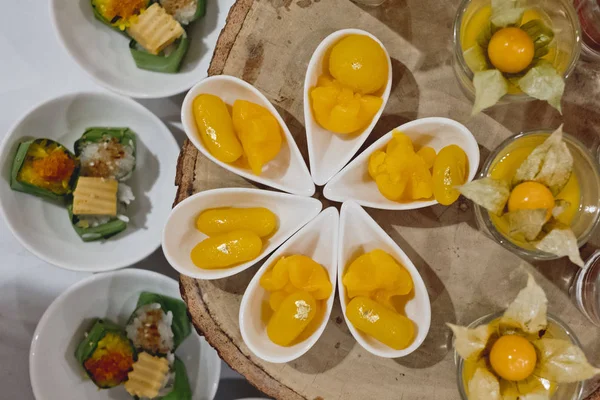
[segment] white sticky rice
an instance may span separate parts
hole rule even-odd
[[[165,10],[169,14],[173,16],[176,20],[182,24],[187,25],[191,21],[195,14],[197,10],[197,0],[161,0],[160,4]]]
[[[172,352],[174,347],[172,327],[173,314],[170,310],[165,314],[158,302],[140,307],[135,313],[135,317],[126,327],[127,336],[133,343],[136,348],[141,349],[154,354],[168,354]]]
[[[136,161],[134,156],[133,142],[128,145],[124,145],[115,140],[105,140],[98,142],[87,142],[83,144],[79,157],[82,165],[82,175],[87,176],[107,178],[112,178],[121,181],[125,181],[131,177]]]

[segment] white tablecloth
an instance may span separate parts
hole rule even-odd
[[[0,140],[2,140],[14,123],[22,116],[39,103],[62,94],[77,91],[105,91],[91,80],[70,58],[59,42],[53,30],[49,15],[48,1],[31,0],[6,1],[3,5],[4,17],[0,29]],[[91,274],[63,270],[38,259],[21,246],[11,233],[3,220],[0,227],[0,398],[26,400],[33,399],[29,378],[28,361],[30,342],[37,323],[48,305],[66,288]],[[239,396],[253,396],[257,392],[224,364],[221,387],[217,399],[229,399]],[[183,95],[171,98],[139,101],[165,121],[179,121],[180,107]],[[132,267],[150,269],[177,278],[159,248],[152,256]],[[184,135],[179,126],[171,122],[167,124],[179,142],[183,141]]]

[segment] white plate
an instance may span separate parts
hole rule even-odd
[[[181,111],[181,118],[184,129],[189,140],[209,159],[220,166],[249,180],[297,195],[312,196],[315,190],[310,174],[298,147],[290,131],[278,112],[266,97],[258,90],[246,82],[236,77],[224,75],[217,75],[203,80],[194,86],[187,94],[184,100]],[[227,104],[231,106],[237,100],[246,100],[260,105],[266,108],[277,120],[285,137],[278,155],[264,166],[260,176],[255,175],[251,170],[238,167],[218,160],[206,148],[199,134],[192,107],[194,99],[201,94],[211,94],[219,97]]]
[[[149,255],[160,246],[162,229],[167,219],[175,194],[174,178],[179,148],[171,133],[157,117],[138,103],[123,97],[100,93],[78,93],[61,96],[37,106],[14,125],[5,138],[0,149],[0,213],[15,236],[29,251],[47,262],[66,269],[91,272],[107,271],[132,265]],[[132,187],[136,199],[128,209],[129,223],[125,231],[105,241],[84,243],[74,230],[65,207],[35,196],[10,190],[10,170],[19,142],[33,137],[48,138],[58,141],[72,151],[74,143],[83,133],[86,128],[91,126],[129,127],[136,133],[137,139],[136,169],[127,184]]]
[[[477,141],[469,130],[463,125],[451,119],[439,117],[431,117],[411,121],[394,129],[383,136],[370,146],[343,169],[325,186],[323,193],[328,200],[341,202],[352,200],[365,207],[390,210],[408,210],[422,208],[438,204],[436,200],[418,201],[402,203],[389,200],[380,193],[375,182],[368,174],[368,163],[370,155],[374,152],[383,148],[392,138],[393,130],[401,131],[411,138],[417,149],[428,145],[438,152],[444,147],[455,144],[461,147],[467,155],[469,166],[468,183],[474,178],[479,166],[480,155]]]
[[[374,355],[386,358],[397,358],[406,356],[416,350],[424,341],[430,328],[431,312],[430,302],[427,290],[422,278],[415,266],[404,252],[387,234],[357,203],[351,201],[343,203],[340,218],[340,240],[338,260],[338,291],[345,320],[350,331],[359,344],[365,349]],[[407,302],[405,308],[406,316],[414,322],[416,327],[416,337],[410,346],[402,350],[395,350],[355,329],[346,316],[346,306],[349,301],[342,281],[346,267],[359,256],[374,249],[381,249],[391,255],[405,267],[412,277],[414,288],[414,298]]]
[[[184,200],[173,209],[164,229],[162,246],[166,257],[171,266],[180,273],[198,279],[219,279],[231,276],[243,271],[261,260],[273,251],[303,226],[319,214],[322,208],[321,202],[317,199],[258,189],[228,188],[202,191]],[[208,237],[196,229],[195,223],[198,215],[206,209],[222,207],[265,207],[277,215],[279,225],[277,231],[267,240],[260,255],[254,260],[229,268],[217,269],[202,269],[194,265],[190,256],[191,251],[195,245]]]
[[[94,318],[106,318],[123,325],[134,310],[140,293],[146,291],[165,295],[176,298],[180,298],[178,283],[163,275],[153,272],[135,269],[94,275],[72,286],[54,300],[42,317],[36,328],[31,345],[29,361],[31,383],[36,400],[84,399],[89,400],[132,400],[122,386],[107,390],[99,390],[86,376],[84,371],[74,357],[74,352]],[[217,390],[220,374],[221,362],[215,350],[192,329],[191,334],[175,352],[185,364],[194,400],[212,400]]]
[[[339,221],[339,214],[336,208],[330,206],[294,235],[269,258],[255,275],[245,291],[240,307],[239,320],[240,329],[243,340],[250,350],[258,357],[268,362],[277,363],[285,363],[296,359],[303,355],[317,342],[324,330],[329,320],[334,301],[337,270],[337,256]],[[285,347],[277,345],[270,340],[266,332],[266,327],[261,316],[262,304],[268,300],[269,293],[260,286],[260,279],[270,266],[283,256],[289,256],[299,254],[309,257],[326,268],[332,285],[334,289],[326,304],[327,308],[319,328],[307,339],[293,346]]]
[[[60,41],[77,64],[82,68],[98,83],[111,90],[124,95],[139,98],[159,98],[171,96],[188,90],[199,80],[207,76],[207,72],[220,31],[224,27],[229,10],[234,0],[211,0],[207,2],[206,15],[191,24],[188,33],[190,40],[190,48],[183,61],[180,72],[175,74],[159,73],[137,68],[129,50],[129,39],[97,20],[94,16],[90,0],[50,0],[50,13],[54,27]]]
[[[335,32],[326,37],[319,45],[312,56],[307,69],[304,86],[304,111],[310,167],[313,181],[320,186],[324,185],[349,162],[369,136],[380,117],[386,105],[391,90],[392,78],[392,70],[390,57],[383,43],[369,32],[357,29],[344,29]],[[317,123],[312,114],[311,102],[309,94],[309,89],[316,85],[318,78],[323,72],[323,60],[329,49],[342,38],[349,35],[365,35],[375,40],[385,51],[388,62],[388,80],[382,96],[384,102],[368,127],[359,134],[344,135],[334,133],[323,128]]]

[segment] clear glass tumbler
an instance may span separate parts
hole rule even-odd
[[[564,139],[574,159],[574,172],[578,178],[581,194],[579,209],[572,222],[571,227],[577,237],[579,246],[583,246],[589,239],[600,220],[600,172],[597,161],[584,144],[574,137],[565,133]],[[532,247],[526,248],[512,241],[496,228],[488,211],[479,206],[475,205],[475,215],[479,228],[486,234],[495,240],[505,248],[526,259],[535,260],[547,260],[558,259],[556,255],[540,251]],[[481,178],[489,176],[494,167],[508,152],[520,146],[519,140],[528,136],[541,135],[549,136],[550,129],[521,133],[507,139],[492,152],[484,164],[480,173]]]
[[[574,0],[574,5],[580,20],[582,41],[582,58],[592,61],[600,61],[600,0]]]
[[[579,270],[570,289],[571,296],[574,302],[581,312],[595,325],[600,326],[600,250],[597,250],[586,262],[585,268]]]
[[[576,346],[581,347],[581,344],[572,330],[562,321],[554,315],[547,314],[548,325],[545,338],[546,337],[571,341]],[[576,382],[578,383],[559,384],[556,391],[552,397],[551,400],[579,400],[583,398],[583,382]],[[460,395],[463,400],[469,400],[467,395],[466,386],[467,384],[464,379],[463,374],[466,362],[455,352],[455,361],[457,372],[457,384]],[[499,312],[478,318],[467,327],[474,328],[484,324],[488,324],[502,316],[504,312]]]
[[[581,40],[579,19],[571,0],[523,0],[524,7],[538,10],[546,17],[556,36],[550,46],[555,49],[552,63],[565,80],[573,70],[581,52]],[[475,90],[472,82],[473,78],[473,73],[468,66],[462,53],[468,49],[463,49],[462,43],[464,35],[464,29],[478,14],[481,9],[490,6],[492,0],[462,0],[457,12],[454,23],[453,44],[454,57],[453,62],[454,71],[462,90],[469,99],[473,100],[475,96]],[[513,102],[529,101],[533,99],[524,93],[506,94],[501,100],[499,104]]]

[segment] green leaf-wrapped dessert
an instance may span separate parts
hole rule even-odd
[[[79,161],[72,153],[59,143],[49,139],[35,139],[22,142],[19,145],[12,165],[10,185],[13,190],[19,191],[41,197],[57,200],[65,199],[73,190],[79,171]]]
[[[128,374],[137,358],[135,350],[131,342],[122,328],[108,320],[97,319],[85,338],[79,345],[76,350],[75,355],[76,360],[84,369],[93,382],[100,388],[111,388],[119,385],[127,380]]]

